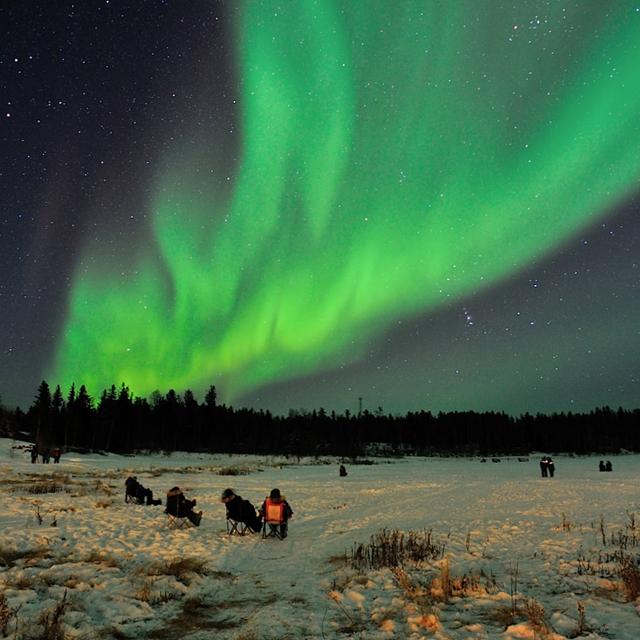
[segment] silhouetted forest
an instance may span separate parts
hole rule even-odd
[[[91,398],[84,386],[72,387],[64,397],[59,386],[52,392],[44,380],[40,385],[30,408],[25,412],[0,407],[0,434],[37,443],[40,448],[59,446],[65,450],[100,450],[124,453],[143,450],[305,455],[335,455],[354,458],[376,451],[382,454],[525,454],[531,451],[589,453],[613,453],[621,450],[640,451],[640,409],[631,410],[600,408],[584,413],[525,414],[515,418],[501,412],[452,412],[433,414],[428,411],[410,412],[403,416],[385,415],[381,408],[373,412],[365,410],[357,414],[326,412],[322,409],[310,411],[291,411],[287,417],[273,415],[268,411],[234,408],[218,403],[215,386],[211,386],[202,403],[198,403],[189,389],[181,395],[172,390],[165,394],[154,392],[149,399],[133,397],[125,384],[103,391],[99,399]]]

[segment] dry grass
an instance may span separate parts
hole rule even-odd
[[[343,618],[343,622],[335,629],[340,633],[349,634],[350,637],[363,632],[366,626],[360,616],[346,608],[342,602],[343,598],[342,594],[332,590],[328,595],[329,600],[335,604]]]
[[[31,494],[40,495],[40,494],[57,493],[64,491],[68,491],[68,488],[61,485],[55,482],[51,481],[46,481],[31,485],[27,488],[27,492]]]
[[[117,567],[119,566],[116,558],[112,555],[94,550],[89,553],[83,560],[84,562],[97,564],[102,565],[106,567]]]
[[[0,550],[0,565],[9,568],[15,566],[16,562],[21,559],[30,556],[34,551],[22,551],[15,549],[10,549],[4,548]]]
[[[491,610],[488,614],[488,619],[496,623],[496,625],[504,629],[505,630],[515,622],[515,616],[511,606],[502,605]]]
[[[113,496],[115,492],[111,485],[108,484],[99,479],[98,478],[93,486],[93,491],[97,494],[102,494],[109,497]]]
[[[63,583],[63,586],[70,589],[74,589],[82,582],[75,576],[72,575],[67,577]]]
[[[62,626],[62,619],[68,605],[67,596],[66,589],[61,599],[53,608],[41,612],[38,624],[42,625],[42,630],[38,635],[37,640],[65,640],[65,635]]]
[[[133,597],[142,602],[148,603],[151,599],[152,585],[152,581],[146,579],[138,590],[134,592]]]
[[[580,601],[577,601],[578,621],[577,626],[574,637],[577,637],[590,634],[592,630],[589,626],[586,621],[586,616],[584,604]]]
[[[7,549],[0,550],[0,566],[11,568],[17,565],[21,561],[27,567],[37,565],[44,559],[52,557],[49,549],[42,547],[37,548],[22,551]]]
[[[189,585],[194,574],[199,575],[210,575],[205,567],[208,561],[198,558],[191,557],[183,558],[178,557],[163,563],[164,562],[152,563],[142,568],[138,571],[150,576],[171,575],[184,584]]]
[[[20,607],[13,608],[9,606],[5,594],[0,591],[0,634],[5,637],[7,630],[13,619],[17,623],[17,615]]]
[[[157,640],[179,640],[192,631],[211,631],[211,638],[215,637],[215,631],[220,631],[236,629],[245,623],[247,612],[261,605],[272,603],[275,599],[270,599],[266,602],[241,600],[237,601],[227,600],[214,604],[210,604],[198,597],[188,597],[183,602],[182,611],[162,628],[149,632],[148,637]],[[238,640],[243,637],[247,639],[253,637],[249,631],[249,635],[237,633],[232,636]]]
[[[550,626],[545,616],[545,611],[543,605],[533,598],[527,599],[522,607],[522,612],[529,622],[536,633],[542,635],[543,638],[550,633]]]
[[[153,588],[154,586],[154,581],[150,579],[146,579],[138,591],[134,592],[133,597],[152,606],[154,606],[165,603],[180,597],[180,595],[176,593],[170,593],[166,591],[159,592],[155,592]]]
[[[403,569],[398,567],[393,569],[392,572],[397,583],[406,598],[418,606],[420,612],[424,614],[429,613],[433,613],[433,601],[430,590],[425,589],[419,585],[416,585],[410,575]]]
[[[216,474],[223,476],[235,476],[248,475],[250,472],[250,470],[246,468],[234,467],[225,467],[218,470]]]
[[[7,586],[13,587],[18,590],[30,590],[34,589],[35,584],[34,579],[21,572],[16,576],[7,578],[5,582]]]
[[[396,529],[392,530],[384,529],[370,537],[370,543],[354,545],[346,560],[353,569],[360,571],[385,567],[393,568],[401,566],[408,562],[418,563],[423,561],[436,560],[444,555],[445,545],[435,543],[432,539],[432,531],[409,531],[405,534]]]
[[[619,573],[622,580],[628,601],[635,601],[640,595],[640,567],[634,557],[630,556],[627,556],[620,562]]]

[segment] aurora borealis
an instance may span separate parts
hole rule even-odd
[[[640,183],[640,13],[634,3],[566,2],[273,2],[223,3],[109,3],[106,31],[117,35],[77,54],[98,63],[109,45],[111,57],[125,57],[117,84],[129,98],[108,113],[129,113],[145,130],[134,137],[130,118],[117,139],[98,143],[110,167],[107,179],[98,166],[71,213],[53,200],[68,204],[83,175],[67,176],[65,150],[46,162],[58,163],[55,184],[47,179],[27,206],[3,203],[6,212],[32,208],[34,219],[75,220],[69,240],[54,228],[55,249],[38,233],[29,236],[66,283],[46,296],[51,309],[46,353],[28,369],[66,388],[73,382],[86,384],[92,393],[125,381],[137,395],[168,389],[201,391],[215,383],[225,401],[285,410],[287,406],[344,406],[358,396],[397,411],[419,407],[530,410],[640,402],[637,362],[640,343],[637,320],[637,195]],[[122,34],[162,5],[164,14],[148,25],[150,48],[131,42]],[[612,258],[600,235],[625,223],[622,253]],[[85,166],[87,154],[99,163],[95,145],[83,140],[71,144],[72,165]],[[575,261],[595,276],[560,283],[565,263]],[[165,41],[159,37],[185,21],[199,36],[188,53],[184,31]],[[99,130],[100,123],[89,108],[68,126]],[[500,336],[516,303],[514,326],[525,308],[533,320]],[[180,50],[179,64],[159,65],[157,53]],[[90,29],[93,4],[76,17],[80,29]],[[13,348],[1,368],[9,376],[15,358]],[[27,106],[30,91],[14,80]],[[130,99],[147,82],[147,98]],[[592,255],[577,255],[585,243],[595,247]],[[613,282],[618,290],[614,303],[607,300]],[[86,83],[101,83],[97,67]],[[152,53],[154,74],[143,72]],[[531,276],[536,267],[551,278]],[[163,91],[166,101],[148,100]]]

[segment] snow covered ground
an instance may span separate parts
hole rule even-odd
[[[30,464],[26,451],[13,449],[11,440],[0,440],[0,490],[4,507],[0,514],[0,638],[231,638],[240,639],[361,638],[640,638],[640,569],[640,455],[613,456],[613,473],[598,473],[598,458],[556,457],[556,478],[540,478],[537,456],[521,462],[515,457],[481,463],[478,458],[411,458],[348,466],[349,477],[339,478],[337,461],[294,460],[187,454],[131,457],[67,454],[58,465]],[[255,536],[227,537],[220,493],[228,485],[258,506],[272,487],[279,487],[294,509],[289,536],[283,541]],[[123,481],[131,472],[161,498],[175,484],[205,512],[200,529],[168,530],[162,507],[127,505],[123,499]],[[401,567],[372,567],[345,562],[357,545],[367,544],[383,530],[413,533],[424,559],[406,559]],[[235,476],[219,475],[220,470],[232,468],[247,473]],[[56,492],[36,493],[55,484]]]

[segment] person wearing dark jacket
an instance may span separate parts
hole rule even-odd
[[[549,475],[552,479],[554,477],[555,469],[555,465],[551,457],[547,457],[547,464]]]
[[[226,518],[246,524],[252,532],[259,532],[262,526],[262,521],[260,516],[256,514],[256,509],[250,501],[244,499],[235,493],[233,489],[227,488],[222,492],[221,501],[225,504],[226,510]]]
[[[548,477],[548,473],[549,467],[548,462],[548,458],[547,456],[543,456],[540,460],[539,465],[540,465],[541,475],[543,477]]]
[[[169,490],[167,494],[166,507],[165,512],[178,518],[183,517],[187,517],[195,526],[199,526],[202,516],[202,511],[196,512],[192,509],[196,504],[196,499],[190,500],[186,499],[179,487],[176,486]]]
[[[162,501],[159,499],[154,500],[152,490],[145,487],[137,481],[137,476],[130,476],[125,480],[126,494],[135,498],[140,504],[153,505],[161,505]]]
[[[271,491],[269,496],[264,501],[259,511],[260,515],[265,521],[274,520],[280,521],[280,537],[284,539],[287,535],[288,521],[293,514],[293,512],[285,497],[281,495],[280,490],[274,487]]]
[[[342,463],[339,467],[339,475],[340,477],[344,477],[347,476],[347,472],[346,468]]]

